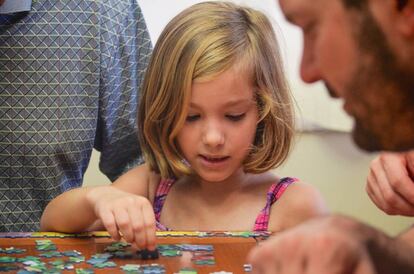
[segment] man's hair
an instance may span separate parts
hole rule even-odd
[[[262,13],[253,9],[226,2],[205,2],[191,6],[172,19],[162,32],[156,44],[144,81],[140,100],[138,126],[141,145],[145,160],[151,169],[165,178],[175,178],[192,173],[191,167],[186,164],[176,139],[180,130],[185,123],[191,97],[191,89],[193,81],[208,81],[227,70],[236,66],[240,71],[249,75],[253,82],[256,102],[259,112],[259,119],[254,142],[243,164],[244,171],[254,173],[260,173],[280,165],[286,158],[290,149],[294,130],[294,118],[291,94],[283,71],[276,37],[269,19]]]
[[[365,6],[366,6],[367,2],[366,0],[343,0],[343,3],[345,7],[350,8],[355,8],[360,9]]]
[[[354,8],[359,9],[366,8],[367,6],[367,1],[365,0],[343,0],[344,6],[348,8]],[[408,0],[397,0],[396,5],[397,3],[397,9],[401,11],[406,5],[408,2]]]

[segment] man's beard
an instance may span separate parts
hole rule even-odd
[[[401,151],[414,148],[414,76],[413,63],[410,68],[403,68],[388,43],[385,35],[368,11],[362,11],[357,15],[351,15],[351,17],[358,16],[360,21],[356,30],[355,37],[360,50],[360,57],[356,61],[360,63],[346,88],[347,98],[352,98],[352,102],[356,102],[364,108],[365,117],[360,117],[355,113],[353,136],[355,143],[361,148],[368,151],[389,150]]]

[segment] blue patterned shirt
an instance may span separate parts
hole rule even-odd
[[[8,14],[25,11],[30,11],[32,2],[31,0],[5,0],[0,7],[0,14]]]
[[[138,93],[149,58],[152,46],[140,8],[135,0],[33,0],[30,12],[0,15],[0,75],[0,231],[38,231],[41,213],[49,201],[64,191],[81,186],[84,173],[88,165],[93,147],[101,152],[100,170],[112,180],[116,179],[128,165],[132,165],[140,156],[136,122]]]

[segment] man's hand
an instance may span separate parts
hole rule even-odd
[[[414,216],[414,150],[403,153],[383,153],[372,161],[370,167],[370,171],[367,180],[366,190],[369,196],[376,206],[389,215],[393,215]]]
[[[401,238],[392,238],[376,229],[350,218],[342,216],[330,216],[311,220],[291,229],[278,234],[254,248],[250,253],[248,259],[252,264],[254,273],[288,274],[292,273],[299,274],[309,273],[328,274],[410,274],[414,273],[414,251],[411,237]]]
[[[365,228],[360,231],[360,224],[352,219],[344,217],[337,216],[314,219],[290,230],[288,230],[276,235],[260,244],[250,252],[248,259],[252,264],[254,273],[297,274],[307,273],[330,274],[371,274],[376,273],[366,246],[367,240]]]

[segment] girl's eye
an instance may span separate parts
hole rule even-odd
[[[188,117],[187,115],[186,121],[188,122],[192,122],[198,120],[200,117],[200,115],[189,115]]]
[[[232,121],[238,121],[242,120],[245,116],[245,113],[241,113],[243,114],[231,115],[226,115],[227,118]]]

